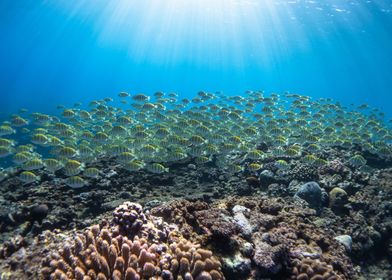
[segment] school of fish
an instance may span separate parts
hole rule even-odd
[[[22,109],[0,125],[0,163],[12,161],[13,166],[0,170],[0,181],[7,179],[9,169],[20,170],[18,177],[25,185],[42,180],[38,173],[43,171],[59,177],[70,187],[79,188],[89,185],[92,180],[101,177],[101,170],[93,165],[102,157],[114,158],[120,168],[133,172],[143,170],[158,174],[169,172],[168,166],[172,162],[192,160],[196,166],[210,164],[232,173],[245,172],[255,173],[261,171],[265,162],[273,162],[279,171],[285,172],[291,169],[290,159],[299,159],[308,165],[322,166],[328,163],[328,159],[321,152],[330,147],[339,147],[343,149],[355,148],[356,153],[345,161],[352,166],[369,170],[363,152],[375,154],[381,157],[392,157],[392,121],[385,121],[383,113],[364,104],[357,107],[346,107],[330,99],[314,100],[307,96],[289,93],[265,95],[263,91],[248,91],[242,96],[227,96],[220,92],[212,93],[201,91],[193,99],[179,98],[176,93],[157,92],[152,96],[122,92],[118,94],[118,101],[108,97],[102,100],[92,100],[84,109],[80,102],[69,108],[58,105],[59,114],[29,113],[27,109]]]

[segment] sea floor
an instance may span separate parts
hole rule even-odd
[[[325,152],[334,158],[325,166],[318,168],[301,163],[299,158],[291,161],[292,168],[286,172],[278,172],[273,164],[266,163],[261,174],[243,173],[231,174],[214,166],[214,162],[197,166],[190,160],[169,165],[170,173],[154,174],[142,171],[129,172],[119,168],[114,160],[103,158],[94,163],[105,175],[93,181],[90,186],[78,189],[69,188],[55,177],[43,174],[39,184],[22,185],[17,178],[17,173],[0,183],[0,279],[76,279],[73,263],[62,269],[54,253],[64,254],[64,248],[78,236],[94,225],[100,225],[100,235],[106,229],[114,236],[125,235],[128,239],[143,238],[147,244],[173,244],[170,238],[174,235],[185,240],[197,248],[207,249],[217,263],[216,273],[204,266],[200,271],[196,271],[197,264],[191,265],[187,278],[180,278],[180,272],[174,272],[173,263],[166,268],[173,274],[156,267],[151,274],[141,271],[146,267],[134,268],[142,279],[217,279],[223,278],[228,279],[392,279],[392,161],[368,155],[366,159],[371,169],[359,171],[343,162],[352,151],[347,149],[331,148]],[[113,213],[125,208],[136,215],[135,220],[128,220],[126,228]],[[153,228],[166,233],[157,239],[152,233],[141,233],[133,221],[140,221],[140,228]],[[66,278],[60,278],[57,270],[71,271]],[[106,279],[126,279],[124,270],[120,278],[111,277]],[[127,201],[137,204],[118,207]],[[111,266],[109,273],[114,273]]]

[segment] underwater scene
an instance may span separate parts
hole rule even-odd
[[[80,1],[51,0],[3,0],[0,6],[0,280],[27,279],[68,280],[222,280],[307,280],[392,279],[392,2],[388,0],[87,0]]]

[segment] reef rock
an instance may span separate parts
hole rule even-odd
[[[309,182],[300,186],[300,187],[294,196],[300,198],[308,203],[311,208],[318,210],[322,207],[323,201],[323,194],[322,190],[318,184],[319,183],[313,182]]]

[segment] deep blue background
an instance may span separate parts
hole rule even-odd
[[[116,95],[120,91],[152,93],[158,90],[177,92],[182,95],[192,95],[199,90],[215,91],[221,90],[229,94],[240,94],[248,89],[263,89],[269,92],[289,91],[319,97],[333,97],[346,103],[358,103],[367,102],[382,109],[392,116],[392,7],[389,1],[330,1],[216,0],[212,1],[172,0],[129,0],[109,1],[103,0],[77,1],[1,0],[0,6],[0,111],[3,116],[23,107],[45,112],[52,112],[57,104],[71,105],[76,102]]]

